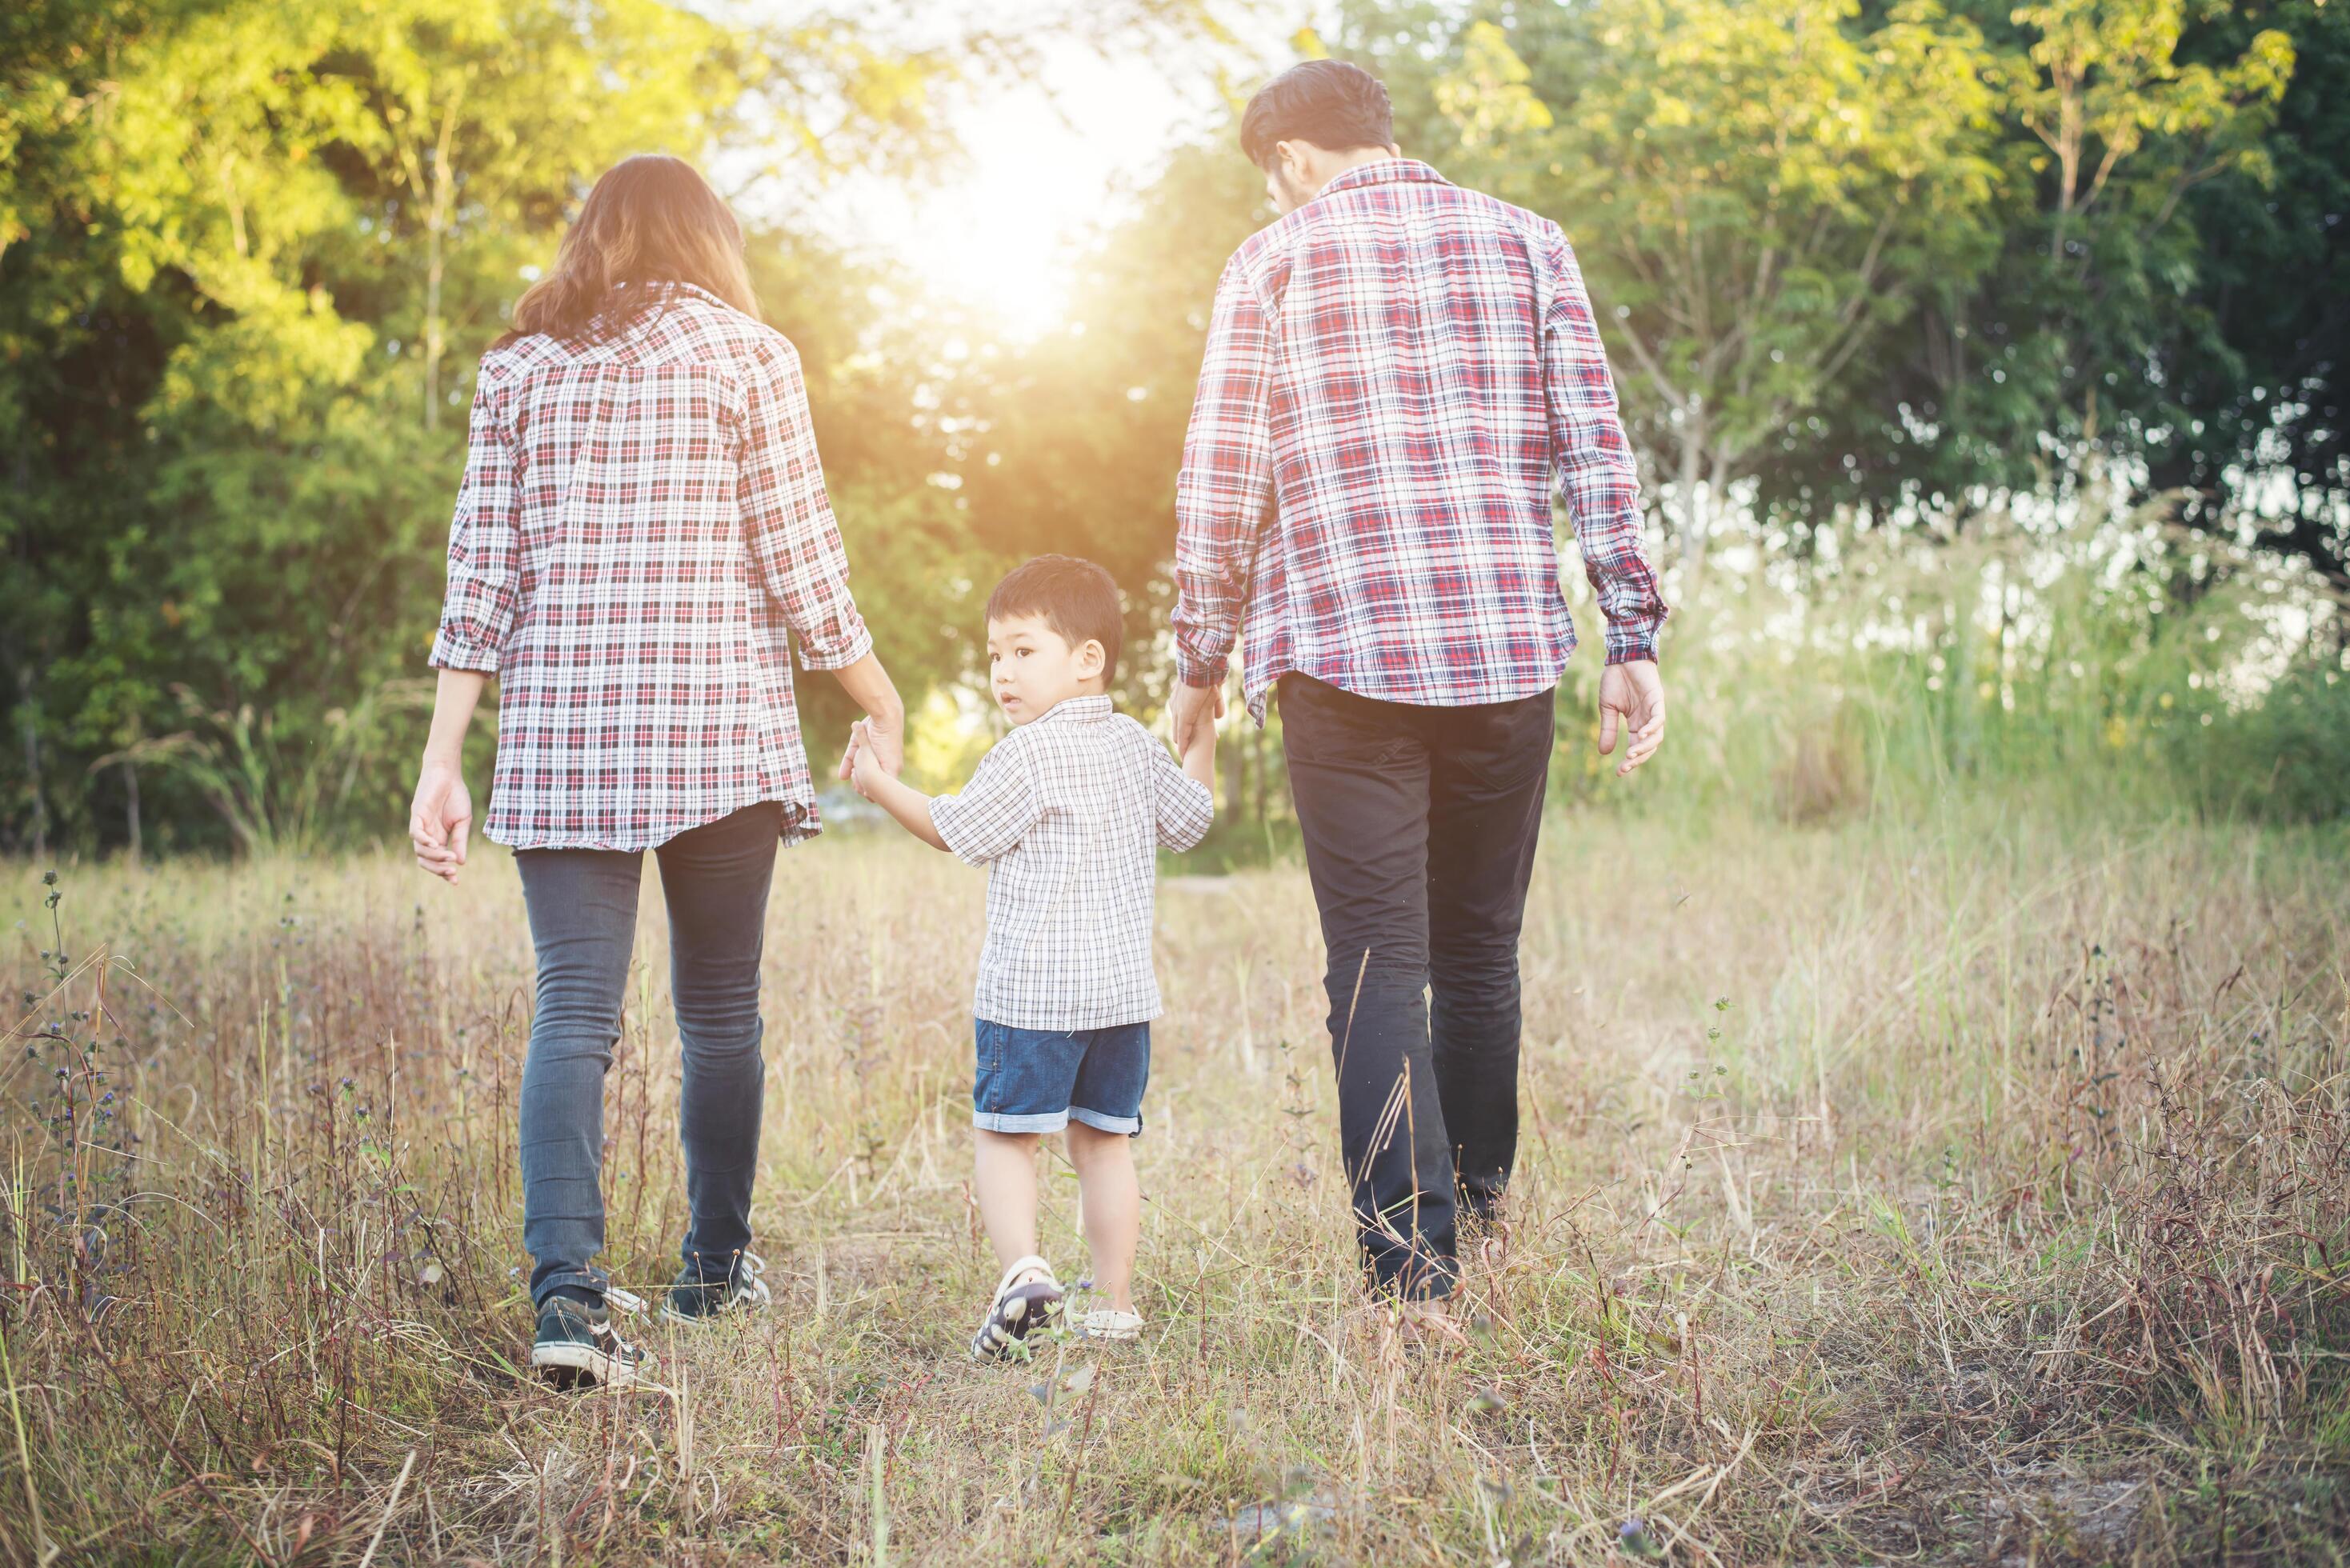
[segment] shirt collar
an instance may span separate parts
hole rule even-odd
[[[1087,694],[1063,700],[1042,714],[1033,722],[1042,724],[1058,719],[1072,722],[1086,722],[1097,721],[1110,716],[1112,706],[1110,698],[1105,694]]]
[[[635,284],[624,282],[614,286],[615,292],[626,297],[628,291],[638,290],[646,300],[671,300],[681,298],[694,298],[723,306],[727,302],[701,286],[679,280],[655,279]]]
[[[1315,199],[1346,190],[1388,182],[1422,182],[1446,184],[1451,182],[1431,166],[1417,160],[1392,157],[1345,171],[1325,184]]]

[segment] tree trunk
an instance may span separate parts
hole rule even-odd
[[[1705,427],[1702,413],[1694,410],[1689,415],[1692,427],[1682,431],[1679,452],[1679,542],[1683,577],[1679,597],[1685,603],[1694,599],[1705,570],[1712,518],[1712,506],[1706,482]]]
[[[452,151],[458,112],[464,96],[462,78],[443,113],[440,134],[434,150],[427,221],[428,255],[425,336],[425,426],[428,431],[438,429],[441,405],[440,368],[445,347],[445,326],[441,313],[444,271],[444,238],[452,218],[453,204]]]
[[[137,772],[132,763],[125,760],[120,765],[127,798],[126,822],[128,836],[128,853],[132,865],[138,865],[141,862],[143,843],[140,798]]]
[[[32,802],[31,830],[32,857],[37,861],[47,857],[47,836],[48,822],[42,774],[37,718],[34,700],[34,679],[31,668],[26,665],[18,670],[18,709],[21,736],[25,751],[26,776]]]
[[[1235,815],[1243,810],[1244,802],[1245,762],[1242,737],[1235,735],[1226,746],[1226,779],[1224,791],[1223,810],[1228,818]]]
[[[1255,821],[1261,828],[1267,821],[1267,763],[1263,733],[1252,723],[1243,726],[1248,741],[1254,776],[1253,808]]]

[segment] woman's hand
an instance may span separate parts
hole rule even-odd
[[[850,745],[843,762],[853,785],[863,797],[869,801],[875,799],[873,781],[878,774],[886,774],[893,777],[898,770],[885,766],[872,734],[870,721],[859,720],[853,726]]]
[[[411,805],[409,831],[420,867],[454,885],[466,860],[473,807],[459,767],[428,757],[421,768]]]
[[[869,766],[876,766],[892,778],[905,769],[905,720],[888,717],[858,721],[858,750],[869,756]]]
[[[463,781],[461,763],[464,735],[489,676],[478,670],[445,669],[439,673],[432,723],[411,807],[409,831],[420,867],[454,885],[465,862],[473,805]]]
[[[834,672],[846,692],[868,716],[861,722],[865,744],[870,746],[881,769],[894,778],[901,769],[905,715],[903,704],[877,657],[869,652],[858,660]],[[849,749],[844,753],[837,772],[837,777],[846,782],[851,778],[858,744],[854,740]]]

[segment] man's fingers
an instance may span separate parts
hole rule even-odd
[[[1604,755],[1612,754],[1615,748],[1620,717],[1614,708],[1603,704],[1600,711],[1600,733],[1597,744],[1598,752]]]

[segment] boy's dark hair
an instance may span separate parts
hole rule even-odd
[[[1392,111],[1388,92],[1378,78],[1358,66],[1337,60],[1321,59],[1302,63],[1275,77],[1251,99],[1243,113],[1240,137],[1245,155],[1261,168],[1269,167],[1278,141],[1298,139],[1332,152],[1367,148],[1384,149],[1393,144]]]
[[[1008,573],[993,590],[984,613],[989,621],[1035,615],[1075,649],[1087,640],[1098,641],[1105,651],[1104,680],[1107,686],[1115,677],[1123,640],[1123,614],[1116,584],[1105,568],[1087,560],[1062,555],[1041,555]]]

